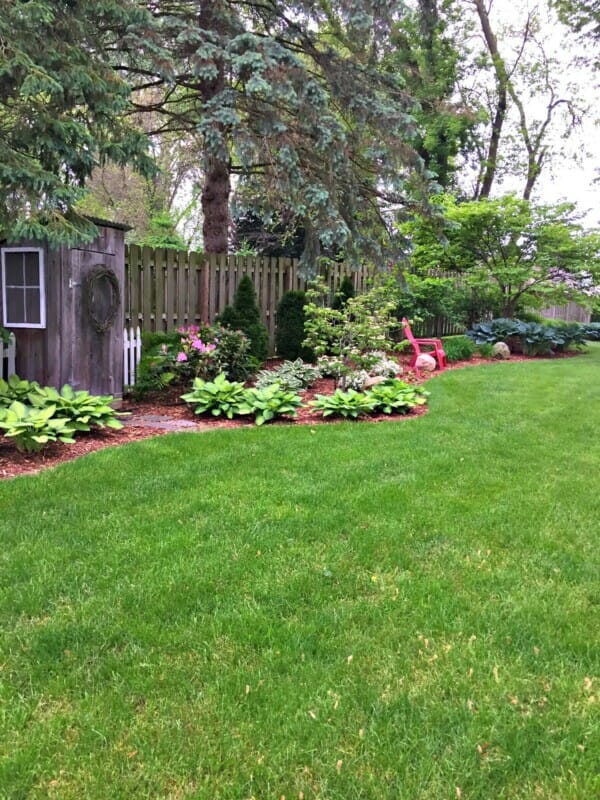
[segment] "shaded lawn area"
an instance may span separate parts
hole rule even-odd
[[[430,414],[401,422],[264,428],[173,435],[100,452],[48,472],[1,484],[0,798],[198,798],[214,800],[397,798],[411,800],[516,798],[588,799],[600,795],[599,563],[600,497],[600,346],[580,358],[493,365],[445,373],[431,382]]]

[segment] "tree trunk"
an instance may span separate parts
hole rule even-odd
[[[203,216],[203,231],[204,253],[226,253],[228,249],[230,215],[229,210],[229,201],[231,189],[229,155],[225,146],[219,146],[211,151],[205,144],[204,175],[204,186],[201,195],[201,201]],[[216,75],[200,81],[199,88],[203,103],[208,104],[224,92],[226,83],[224,64],[222,58],[215,58]],[[209,30],[218,35],[223,33],[224,20],[222,3],[218,0],[200,4],[199,25],[201,29]],[[227,135],[224,126],[217,125],[222,139]]]
[[[507,111],[508,89],[509,80],[504,62],[499,52],[496,38],[492,30],[487,9],[482,0],[474,0],[474,4],[479,17],[482,30],[494,67],[496,79],[496,89],[498,95],[485,164],[484,176],[478,194],[478,198],[488,198],[490,194],[495,177],[497,168],[498,153],[502,130]]]
[[[229,199],[231,188],[229,165],[218,159],[207,157],[205,161],[205,171],[204,186],[201,197],[203,216],[203,230],[204,252],[209,253],[224,253],[228,252],[229,224]]]

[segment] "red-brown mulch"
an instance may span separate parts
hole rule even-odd
[[[9,439],[0,438],[0,479],[35,473],[106,447],[116,446],[174,431],[202,431],[218,428],[233,428],[253,426],[252,418],[228,420],[219,418],[195,416],[190,408],[180,399],[181,389],[177,388],[137,402],[126,400],[120,410],[130,413],[130,417],[124,418],[125,426],[122,430],[96,429],[86,434],[79,434],[75,444],[51,443],[42,452],[29,454],[20,453]],[[295,420],[281,420],[270,423],[276,425],[314,425],[340,421],[339,418],[325,418],[312,412],[310,408],[299,408]],[[427,406],[420,406],[405,416],[383,414],[362,418],[362,422],[377,423],[410,419],[427,413]],[[305,403],[311,400],[318,394],[332,394],[336,386],[332,379],[319,379],[303,395]],[[475,356],[469,361],[459,362],[449,365],[449,370],[489,363],[493,360]],[[412,373],[406,373],[401,377],[408,382],[421,383],[440,373],[435,372],[431,375],[416,376]],[[530,356],[512,355],[507,361],[517,361],[532,360]],[[576,356],[577,352],[556,354],[550,358],[560,358]],[[399,360],[406,370],[409,358],[400,356]],[[274,359],[268,363],[273,367],[282,362]]]

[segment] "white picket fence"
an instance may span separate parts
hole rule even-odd
[[[124,351],[123,355],[124,361],[124,386],[131,386],[135,384],[137,367],[141,359],[141,350],[142,344],[140,327],[138,326],[135,330],[132,328],[128,329],[124,329]]]
[[[16,343],[15,334],[10,333],[8,344],[6,344],[0,339],[0,376],[6,379],[11,375],[16,373],[15,361],[16,357]]]

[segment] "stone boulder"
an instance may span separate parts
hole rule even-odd
[[[363,387],[364,389],[368,389],[374,386],[387,380],[386,376],[369,376],[366,380]]]
[[[428,354],[422,354],[418,356],[415,367],[417,368],[415,369],[430,372],[434,372],[437,366],[437,363],[434,357]]]
[[[493,345],[492,352],[492,357],[499,359],[506,359],[510,357],[510,350],[507,344],[503,342],[498,342]]]

